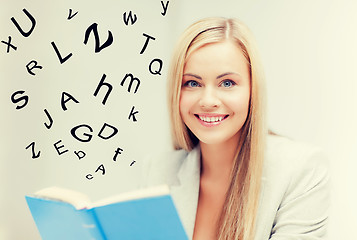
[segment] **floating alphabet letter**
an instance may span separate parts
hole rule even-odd
[[[0,42],[6,44],[7,46],[7,53],[9,53],[10,49],[10,47],[16,51],[17,49],[17,47],[12,44],[11,43],[11,36],[8,37],[8,42],[2,41]]]
[[[144,33],[143,32],[143,36],[147,37],[146,38],[146,40],[142,49],[140,52],[140,54],[143,54],[146,49],[150,39],[155,40],[155,38],[151,36]]]
[[[50,115],[48,111],[46,110],[48,109],[44,109],[44,111],[46,115],[50,122],[49,124],[45,123],[44,124],[48,130],[49,129],[51,128],[53,124],[53,120]]]
[[[110,84],[105,82],[104,81],[106,77],[106,74],[103,74],[103,75],[94,93],[95,98],[96,97],[99,91],[103,85],[107,87],[107,91],[104,98],[102,102],[102,103],[104,106],[106,102],[108,97],[111,92],[113,88],[114,87]]]
[[[53,42],[51,42],[52,47],[53,47],[60,62],[62,64],[68,60],[68,59],[74,54],[70,53],[65,57],[63,59],[55,43]]]
[[[86,153],[82,151],[77,151],[79,152],[75,151],[74,152],[74,153],[78,158],[80,160],[86,156]]]
[[[36,68],[42,69],[43,67],[38,65],[37,62],[38,61],[33,60],[29,62],[26,66],[26,68],[29,74],[33,75],[37,75],[32,71],[35,67]]]
[[[161,59],[153,59],[150,64],[149,66],[149,70],[151,74],[156,75],[161,75],[161,71],[162,69],[163,63]],[[152,65],[154,62],[158,62],[159,65],[157,70],[153,71],[152,69]]]
[[[63,141],[61,140],[57,141],[54,145],[54,146],[59,156],[60,155],[61,155],[69,151],[68,150],[68,149],[61,151],[59,150],[62,148],[64,148],[64,145],[57,146],[59,145],[57,144],[59,144]]]
[[[103,164],[101,164],[95,171],[96,174],[98,171],[101,171],[103,176],[104,174],[105,176],[105,168]],[[87,174],[86,177],[88,180],[91,180],[95,177],[91,174]]]
[[[168,0],[166,3],[166,7],[163,2],[162,0],[161,3],[161,4],[163,8],[164,12],[161,13],[164,17],[166,14],[169,2]]]
[[[24,31],[23,30],[17,22],[13,16],[11,19],[11,20],[19,31],[24,37],[26,37],[30,36],[30,35],[33,31],[35,27],[36,23],[36,21],[34,17],[25,9],[23,9],[23,11],[27,16],[30,20],[32,25],[29,31],[26,32]]]
[[[81,142],[90,142],[93,136],[92,137],[93,130],[90,126],[85,124],[81,124],[71,129],[71,135],[77,140]],[[118,129],[115,127],[106,123],[104,123],[98,134],[98,137],[103,138],[101,139],[107,140],[111,138],[117,134],[118,133]],[[85,132],[81,135],[85,136],[85,138],[80,138],[77,133],[77,132],[80,128],[83,129],[90,131],[89,132]]]
[[[28,104],[29,98],[27,95],[22,96],[17,98],[16,96],[19,95],[21,95],[25,93],[25,91],[19,90],[12,94],[11,99],[11,100],[14,104],[20,102],[20,101],[24,101],[22,105],[20,105],[16,106],[16,109],[19,110],[23,108]]]
[[[115,154],[113,158],[113,161],[116,161],[117,160],[117,156],[122,153],[123,149],[119,148],[117,148],[117,151],[116,149]]]
[[[89,26],[85,33],[84,45],[85,44],[87,44],[89,37],[90,33],[93,32],[95,39],[95,53],[97,53],[109,46],[113,43],[113,38],[112,34],[108,29],[108,37],[104,44],[100,46],[100,41],[98,33],[98,24],[96,23],[94,23],[90,26]]]
[[[69,9],[69,15],[67,19],[68,20],[70,20],[79,13],[77,12],[79,11],[75,12],[72,16],[72,9]]]
[[[128,90],[126,91],[130,92],[131,90],[132,85],[135,80],[137,84],[136,83],[136,87],[134,93],[134,94],[136,93],[138,89],[140,84],[140,80],[132,75],[133,74],[129,73],[128,74],[127,73],[121,82],[120,85],[123,86],[127,78],[130,77],[130,82],[128,88]]]
[[[77,100],[71,95],[65,92],[62,92],[61,102],[61,106],[64,111],[68,110],[67,109],[66,105],[65,104],[70,100],[74,101],[75,103],[79,103],[79,101]],[[65,98],[65,94],[68,98],[65,101],[64,97]]]
[[[95,172],[95,173],[99,171],[101,171],[103,176],[104,174],[105,176],[105,169],[103,164],[101,164],[97,169]]]
[[[106,123],[105,122],[103,126],[98,134],[98,136],[105,140],[107,140],[114,136],[118,133],[118,129],[113,126],[110,125]],[[108,128],[110,128],[112,131],[112,133],[106,136],[103,136],[102,133]]]
[[[42,152],[38,151],[37,155],[35,152],[35,142],[33,142],[24,149],[28,149],[30,146],[32,150],[32,159],[36,159],[36,158],[40,157],[40,153]]]
[[[89,129],[90,133],[94,132],[93,131],[93,130],[89,125],[81,124],[83,125],[79,125],[73,128],[72,127],[71,134],[76,140],[77,140],[81,142],[88,142],[92,139],[92,135],[88,133],[83,133],[83,136],[87,137],[83,139],[84,138],[79,138],[77,135],[77,130],[80,128],[84,128],[82,127]]]
[[[127,18],[127,15],[126,17],[127,12],[124,12],[123,16],[123,20],[126,25],[130,24],[129,23],[129,18],[131,22],[131,26],[132,25],[137,21],[137,17],[135,13],[133,17],[132,15],[132,11],[130,11]]]
[[[135,111],[134,113],[135,106],[133,106],[129,115],[128,119],[130,120],[131,116],[132,117],[134,122],[138,121],[137,120],[135,116],[136,113],[137,115],[138,111]]]

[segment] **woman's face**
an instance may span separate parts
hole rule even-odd
[[[247,118],[250,98],[250,74],[248,64],[240,48],[233,42],[228,40],[223,42],[209,44],[193,52],[188,58],[184,68],[182,86],[180,100],[180,113],[183,120],[187,126],[195,135],[201,143],[210,144],[216,144],[232,142],[236,144],[240,136],[240,130]]]

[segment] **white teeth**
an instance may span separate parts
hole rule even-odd
[[[212,122],[219,122],[223,120],[223,117],[222,116],[218,117],[209,117],[199,116],[199,117],[202,121],[209,122],[209,123]]]

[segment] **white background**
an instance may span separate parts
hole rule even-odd
[[[9,35],[17,49],[6,53],[6,44],[0,43],[0,122],[0,239],[38,239],[39,235],[25,202],[24,195],[45,187],[55,185],[79,190],[96,199],[135,188],[139,174],[141,160],[147,153],[168,149],[170,145],[166,107],[166,74],[172,48],[176,39],[185,28],[194,21],[207,16],[237,17],[245,22],[256,36],[267,78],[269,127],[278,133],[300,141],[310,142],[323,148],[331,161],[332,197],[329,239],[353,239],[357,221],[357,178],[355,172],[357,168],[357,82],[357,46],[357,4],[353,1],[285,1],[281,0],[265,1],[261,0],[247,1],[169,1],[166,17],[161,15],[162,9],[161,2],[157,0],[143,1],[103,1],[92,3],[85,1],[68,2],[64,1],[20,1],[0,0],[0,41],[7,41]],[[93,22],[98,23],[98,30],[102,43],[106,40],[109,29],[115,38],[113,44],[99,53],[94,53],[94,38],[92,34],[87,44],[83,44],[85,31]],[[70,129],[81,124],[90,125],[93,129],[93,139],[88,143],[79,142],[71,136]],[[10,19],[14,17],[25,30],[30,28],[30,22],[23,12],[24,7],[36,18],[36,27],[28,39],[21,35]],[[142,81],[137,94],[130,93],[120,83],[125,74],[131,72]],[[97,97],[92,96],[103,74],[107,75],[106,81],[114,86],[105,106],[101,104],[106,90],[101,90]],[[16,110],[9,97],[17,90],[24,90],[30,101],[24,109]],[[105,141],[96,135],[105,122],[119,129],[119,134]],[[148,70],[149,62],[158,57],[164,61],[162,75],[152,75]],[[78,100],[78,105],[71,101],[67,103],[68,110],[63,112],[60,101],[62,92],[67,92]],[[67,62],[61,65],[51,45],[53,40],[63,55],[74,54]],[[139,18],[134,25],[125,26],[122,13],[132,11]],[[35,59],[44,69],[35,69],[36,76],[28,75],[25,65]],[[59,156],[53,145],[59,140],[70,151]],[[144,33],[154,36],[143,55],[139,53],[145,41]],[[36,159],[31,158],[31,149],[25,149],[32,141],[41,155]],[[48,121],[43,109],[48,110],[54,121],[53,128],[47,129],[43,124]],[[133,105],[138,112],[137,122],[127,119]],[[106,175],[93,174],[100,164],[105,164]],[[116,161],[111,160],[117,147],[125,149]],[[87,156],[79,161],[73,152],[82,150]],[[79,13],[73,18],[67,21],[69,9]],[[89,181],[84,177],[90,173],[95,177]]]

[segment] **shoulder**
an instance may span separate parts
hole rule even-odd
[[[275,168],[279,166],[285,168],[280,168],[280,170],[290,171],[297,172],[297,171],[317,169],[323,170],[323,169],[327,170],[328,166],[328,160],[326,156],[321,149],[315,146],[305,143],[292,140],[285,137],[278,136],[272,135],[267,136],[267,146],[265,160],[265,166],[268,168]]]
[[[329,168],[328,159],[320,148],[307,144],[295,141],[279,136],[268,136],[267,145],[262,181],[262,186],[260,223],[265,226],[261,231],[276,237],[287,236],[296,237],[309,236],[311,237],[324,236],[326,231],[326,223],[328,214],[329,198]],[[303,232],[310,233],[304,235]]]
[[[298,187],[307,188],[311,185],[329,177],[329,164],[328,159],[321,149],[315,146],[300,142],[291,140],[287,138],[279,136],[268,136],[266,153],[263,174],[263,181],[267,182],[267,184],[273,188],[277,188],[281,187],[281,189],[285,194],[289,191],[303,190]]]
[[[170,150],[164,152],[156,153],[146,156],[142,161],[142,167],[140,184],[146,186],[156,185],[163,184],[168,184],[170,185],[175,183],[176,177],[178,172],[185,161],[185,160],[190,153],[184,150]]]

